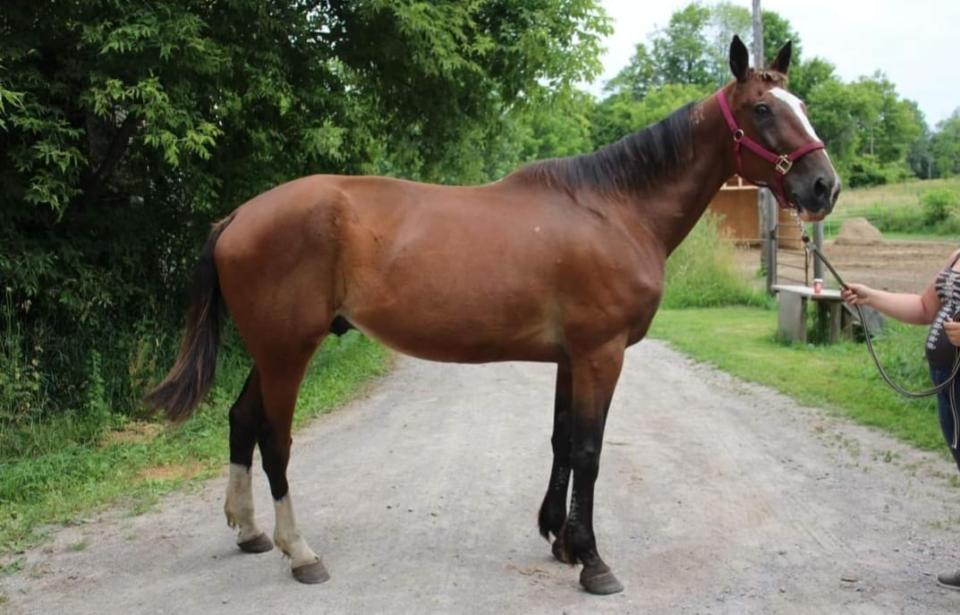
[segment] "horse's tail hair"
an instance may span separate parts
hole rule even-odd
[[[187,313],[186,327],[176,362],[162,382],[145,396],[144,403],[149,407],[157,410],[164,409],[170,422],[179,423],[186,419],[208,392],[214,380],[220,336],[221,298],[218,274],[214,258],[214,250],[220,235],[233,218],[233,214],[215,224],[202,250],[199,260],[195,268],[190,307]]]

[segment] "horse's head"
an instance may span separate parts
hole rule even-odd
[[[730,46],[730,66],[736,80],[718,94],[733,140],[738,173],[746,180],[770,187],[782,206],[794,206],[803,220],[821,220],[831,212],[840,191],[840,179],[807,116],[803,102],[786,89],[786,77],[791,57],[791,42],[784,45],[766,70],[750,69],[748,49],[736,35]]]

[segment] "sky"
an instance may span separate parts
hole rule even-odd
[[[834,64],[840,77],[848,82],[881,69],[895,85],[900,96],[916,101],[932,128],[960,106],[960,64],[957,60],[959,40],[954,38],[960,30],[960,0],[772,0],[761,0],[761,8],[775,11],[788,20],[800,37],[804,58],[820,56]],[[614,32],[605,42],[607,50],[602,59],[604,72],[588,89],[595,94],[601,94],[603,84],[628,63],[637,42],[647,41],[650,34],[667,24],[672,13],[688,4],[691,0],[599,0],[612,20]],[[750,10],[752,6],[751,0],[729,0]]]

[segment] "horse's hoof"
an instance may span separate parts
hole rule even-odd
[[[305,584],[319,584],[329,580],[330,576],[323,564],[321,560],[317,560],[316,562],[293,568],[292,571],[294,578],[298,581]]]
[[[273,548],[273,542],[263,533],[260,534],[248,540],[237,543],[240,550],[246,553],[261,553],[269,551]]]
[[[561,539],[557,537],[552,544],[551,549],[552,553],[556,560],[568,564],[573,564],[567,558]]]
[[[584,567],[580,576],[580,582],[586,591],[592,594],[599,595],[605,595],[617,593],[623,591],[624,587],[606,565],[591,567]]]

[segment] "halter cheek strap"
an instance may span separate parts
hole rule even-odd
[[[753,184],[770,187],[774,193],[781,207],[789,207],[789,200],[786,195],[785,186],[785,176],[791,169],[795,161],[814,151],[824,149],[825,145],[819,141],[812,141],[801,146],[788,154],[779,155],[771,151],[745,134],[743,130],[739,127],[727,101],[724,91],[720,89],[715,96],[725,120],[732,134],[737,173],[740,177]],[[772,164],[777,174],[776,186],[771,186],[745,177],[742,170],[742,151],[743,147]]]

